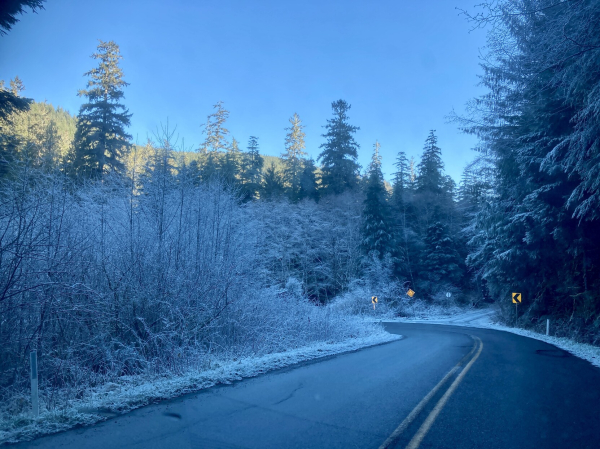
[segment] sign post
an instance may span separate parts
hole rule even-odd
[[[377,296],[372,296],[372,300],[373,308],[375,311],[376,304],[378,301],[378,300]]]
[[[512,302],[515,303],[515,327],[517,327],[518,313],[518,304],[521,303],[521,297],[522,297],[521,293],[514,293],[513,291],[512,296]]]
[[[32,407],[32,412],[33,416],[37,418],[39,415],[39,403],[38,380],[38,372],[37,355],[37,351],[34,350],[30,352],[31,381]]]

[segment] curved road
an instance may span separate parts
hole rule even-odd
[[[508,333],[492,330],[425,324],[390,323],[385,326],[390,332],[402,334],[405,338],[399,341],[299,365],[226,386],[221,386],[142,408],[91,427],[72,430],[14,446],[23,448],[382,448],[600,448],[600,369],[545,343]]]

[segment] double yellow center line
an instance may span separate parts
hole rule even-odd
[[[463,365],[467,359],[469,360],[462,370],[444,394],[437,403],[413,437],[405,449],[417,449],[435,421],[441,411],[466,374],[482,352],[483,344],[479,338],[471,335],[475,343],[471,351],[460,360],[417,405],[378,449],[388,449],[395,443],[400,436],[422,411],[431,399],[441,388]]]

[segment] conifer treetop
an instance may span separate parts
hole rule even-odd
[[[100,100],[105,102],[116,103],[124,97],[122,89],[130,84],[123,80],[123,72],[118,63],[122,58],[119,47],[114,41],[105,42],[99,39],[99,44],[96,53],[92,54],[93,59],[99,60],[99,66],[85,73],[84,76],[90,77],[87,83],[87,89],[82,89],[78,91],[78,96],[86,96],[91,104]]]
[[[290,198],[294,201],[298,200],[300,193],[303,168],[303,157],[307,155],[304,151],[305,147],[305,138],[304,127],[297,113],[295,113],[289,120],[291,126],[285,129],[288,131],[285,141],[285,145],[286,151],[281,155],[285,163],[284,180],[289,190]]]
[[[105,42],[100,40],[96,52],[90,56],[98,61],[98,66],[83,75],[89,77],[86,88],[79,91],[78,95],[87,98],[88,102],[82,105],[78,115],[75,142],[76,153],[74,165],[76,170],[87,176],[101,176],[107,168],[120,171],[123,167],[122,159],[125,153],[131,146],[130,141],[131,137],[125,130],[130,124],[131,115],[125,106],[120,102],[124,98],[123,87],[129,86],[123,79],[123,72],[118,63],[122,58],[119,47],[114,41]]]
[[[354,139],[353,134],[361,128],[349,124],[347,113],[351,106],[345,100],[339,100],[332,103],[333,118],[327,120],[325,127],[327,132],[321,136],[326,138],[326,142],[319,146],[323,149],[318,158],[322,163],[322,180],[327,193],[339,194],[348,189],[354,188],[357,184],[359,167],[357,161],[359,145]]]
[[[303,130],[305,126],[302,123],[297,113],[294,113],[292,117],[289,120],[291,127],[285,128],[288,132],[286,136],[285,143],[286,152],[281,157],[294,158],[299,158],[306,155],[304,151],[305,147],[305,134]]]
[[[438,140],[435,134],[435,130],[431,130],[425,142],[422,158],[418,166],[417,188],[421,191],[429,191],[437,193],[441,192],[443,188],[444,180],[443,174],[444,166],[441,156],[441,149],[437,144]]]
[[[229,134],[229,130],[224,126],[229,116],[229,111],[223,107],[223,101],[218,101],[212,108],[216,110],[207,117],[207,122],[204,126],[203,132],[206,136],[205,140],[200,150],[202,152],[213,152],[226,150],[228,146],[227,137]]]

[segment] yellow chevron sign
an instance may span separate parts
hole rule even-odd
[[[379,301],[378,300],[377,296],[372,296],[372,303],[375,304]]]
[[[521,303],[521,293],[512,293],[512,302],[516,304],[519,303]]]

